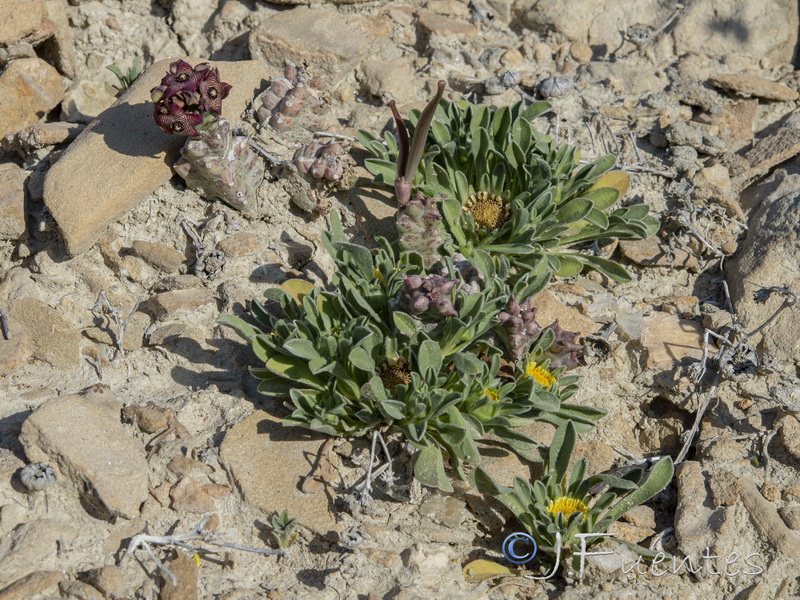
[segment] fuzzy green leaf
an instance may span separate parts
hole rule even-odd
[[[422,484],[438,488],[444,491],[449,492],[454,491],[445,471],[443,456],[441,450],[436,446],[430,445],[419,453],[414,470],[414,475]]]
[[[433,374],[435,377],[441,371],[443,360],[443,355],[439,343],[429,340],[425,340],[420,345],[417,358],[420,372]]]

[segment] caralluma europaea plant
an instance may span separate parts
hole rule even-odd
[[[553,274],[564,277],[576,275],[585,269],[596,269],[617,281],[630,281],[627,271],[615,262],[600,256],[589,244],[610,238],[639,239],[654,234],[659,224],[644,204],[621,207],[616,204],[628,189],[629,179],[625,172],[609,172],[616,160],[610,154],[588,164],[580,165],[580,151],[574,146],[561,145],[532,127],[531,120],[550,109],[548,102],[537,102],[524,109],[521,102],[504,108],[443,100],[444,82],[440,82],[436,95],[421,113],[412,112],[408,121],[402,119],[394,103],[390,102],[398,135],[386,132],[382,141],[361,130],[359,139],[374,158],[366,160],[366,167],[379,181],[394,186],[400,212],[413,202],[440,216],[427,238],[439,243],[439,254],[458,252],[469,258],[482,253],[509,260],[511,279],[535,280],[541,290]]]
[[[231,86],[221,81],[218,69],[204,62],[194,67],[180,60],[171,64],[160,85],[151,90],[151,97],[154,103],[154,119],[159,127],[169,133],[187,135],[189,139],[181,150],[182,157],[174,165],[175,171],[186,181],[187,185],[209,200],[220,200],[240,211],[252,213],[256,206],[256,194],[264,173],[263,165],[251,147],[247,137],[235,135],[230,122],[222,117],[222,102],[230,92]]]

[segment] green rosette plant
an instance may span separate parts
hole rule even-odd
[[[666,457],[657,462],[647,474],[642,468],[633,468],[620,477],[607,474],[586,476],[587,461],[583,458],[576,461],[568,473],[578,431],[571,422],[566,422],[557,429],[550,446],[543,476],[537,480],[530,482],[518,477],[512,487],[499,486],[483,468],[477,467],[470,475],[470,482],[478,491],[494,496],[506,506],[534,539],[540,549],[545,551],[551,561],[557,557],[578,559],[574,552],[582,547],[578,534],[594,534],[605,533],[611,525],[630,509],[647,501],[664,489],[672,479],[674,468],[671,458]],[[590,549],[604,538],[591,536],[584,539],[585,548]],[[597,497],[590,496],[590,489],[601,483],[606,489]],[[625,544],[644,555],[648,555],[649,551],[634,544]]]
[[[414,472],[419,481],[446,490],[452,489],[444,461],[458,478],[466,478],[465,464],[480,461],[479,441],[494,440],[530,460],[541,460],[542,444],[517,430],[538,419],[558,423],[574,419],[582,430],[589,430],[604,411],[564,402],[576,392],[575,377],[559,379],[562,369],[553,371],[546,380],[533,374],[536,368],[547,370],[546,352],[556,339],[552,331],[547,329],[522,362],[504,363],[499,349],[487,338],[508,298],[495,272],[482,277],[463,265],[458,265],[473,277],[468,282],[451,259],[442,275],[426,273],[418,253],[398,252],[383,239],[374,252],[346,241],[337,213],[332,213],[332,231],[323,238],[338,267],[331,290],[295,284],[294,294],[276,287],[265,291],[266,298],[279,303],[284,316],[276,316],[258,301],[250,304],[257,327],[230,315],[219,320],[237,329],[249,341],[264,366],[250,370],[260,380],[259,391],[289,398],[290,413],[283,424],[307,427],[330,435],[363,437],[377,430],[399,432],[419,451]],[[501,371],[504,364],[512,365],[511,370]]]
[[[398,134],[385,132],[382,141],[362,130],[358,139],[373,156],[364,165],[379,181],[395,187],[400,211],[409,203],[412,189],[436,201],[446,235],[442,251],[456,251],[470,258],[481,253],[506,257],[511,267],[511,280],[537,278],[538,290],[544,287],[552,274],[568,278],[588,268],[600,271],[616,281],[630,281],[629,273],[619,264],[587,250],[587,243],[613,238],[642,240],[656,232],[660,224],[646,205],[616,206],[630,185],[626,173],[611,170],[616,160],[611,154],[581,166],[579,148],[558,142],[536,131],[529,121],[551,108],[547,102],[537,102],[524,109],[522,103],[502,108],[473,104],[465,100],[451,102],[440,99],[445,85],[441,81],[438,94],[421,113],[413,111],[405,122],[391,103]]]

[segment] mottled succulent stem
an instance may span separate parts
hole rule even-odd
[[[417,192],[413,198],[398,207],[396,226],[398,231],[400,247],[404,250],[414,251],[420,254],[426,267],[430,267],[441,258],[438,251],[443,242],[442,216],[438,209],[434,200]]]
[[[264,174],[263,164],[251,148],[247,137],[234,135],[229,120],[219,119],[210,122],[205,126],[199,128],[200,137],[188,139],[181,151],[182,158],[177,161],[174,166],[176,172],[186,181],[187,185],[209,200],[220,200],[240,211],[251,214],[255,211],[257,191]]]
[[[395,191],[399,207],[405,206],[411,199],[414,177],[419,166],[436,109],[447,85],[444,80],[439,80],[437,87],[437,92],[421,113],[416,126],[414,136],[409,147],[409,134],[404,122],[397,109],[395,99],[389,102],[398,131],[398,147],[397,174],[395,182]]]

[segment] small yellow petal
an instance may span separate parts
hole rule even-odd
[[[538,383],[544,387],[548,387],[555,383],[557,379],[552,373],[533,362],[529,362],[526,367],[526,375],[534,379]]]
[[[198,567],[198,569],[201,565],[201,561],[199,553],[196,553],[193,557],[194,562],[195,562]]]

